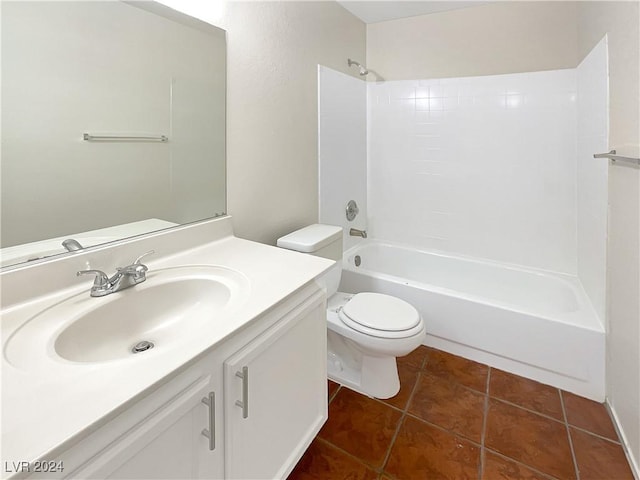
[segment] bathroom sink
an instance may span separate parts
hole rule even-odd
[[[11,336],[5,345],[5,356],[10,363],[25,368],[41,361],[43,356],[64,362],[88,363],[135,359],[161,354],[208,322],[219,322],[240,306],[248,295],[249,283],[244,274],[219,266],[184,266],[148,272],[146,281],[131,288],[102,297],[90,297],[88,289],[64,300],[35,315]]]

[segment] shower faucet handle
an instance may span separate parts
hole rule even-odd
[[[347,205],[346,208],[346,217],[348,221],[353,221],[359,213],[359,209],[356,202],[354,200],[350,200]]]

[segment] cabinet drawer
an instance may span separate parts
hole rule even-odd
[[[197,464],[195,456],[199,450],[198,443],[206,443],[206,438],[197,436],[192,433],[196,422],[205,427],[207,408],[202,402],[202,398],[207,396],[210,389],[210,375],[201,378],[177,395],[170,401],[147,417],[76,470],[70,473],[69,478],[196,478],[193,470]]]

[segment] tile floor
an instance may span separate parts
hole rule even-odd
[[[394,397],[384,401],[371,399],[329,381],[329,419],[290,476],[289,480],[325,479],[374,480],[459,479],[493,480],[516,479],[538,480],[561,479],[589,480],[594,479],[633,480],[632,474],[608,414],[603,405],[563,391],[434,349],[421,347],[411,354],[398,360],[402,390]]]

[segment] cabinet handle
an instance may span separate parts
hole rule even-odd
[[[209,450],[212,451],[215,449],[215,392],[210,392],[207,397],[203,397],[201,402],[208,406],[209,414],[208,425],[208,429],[203,429],[201,433],[204,436],[209,439]]]
[[[249,403],[248,394],[248,380],[249,382],[248,367],[242,367],[242,371],[237,371],[236,376],[242,379],[242,401],[236,399],[235,405],[236,405],[242,408],[243,418],[248,418],[248,401]]]

